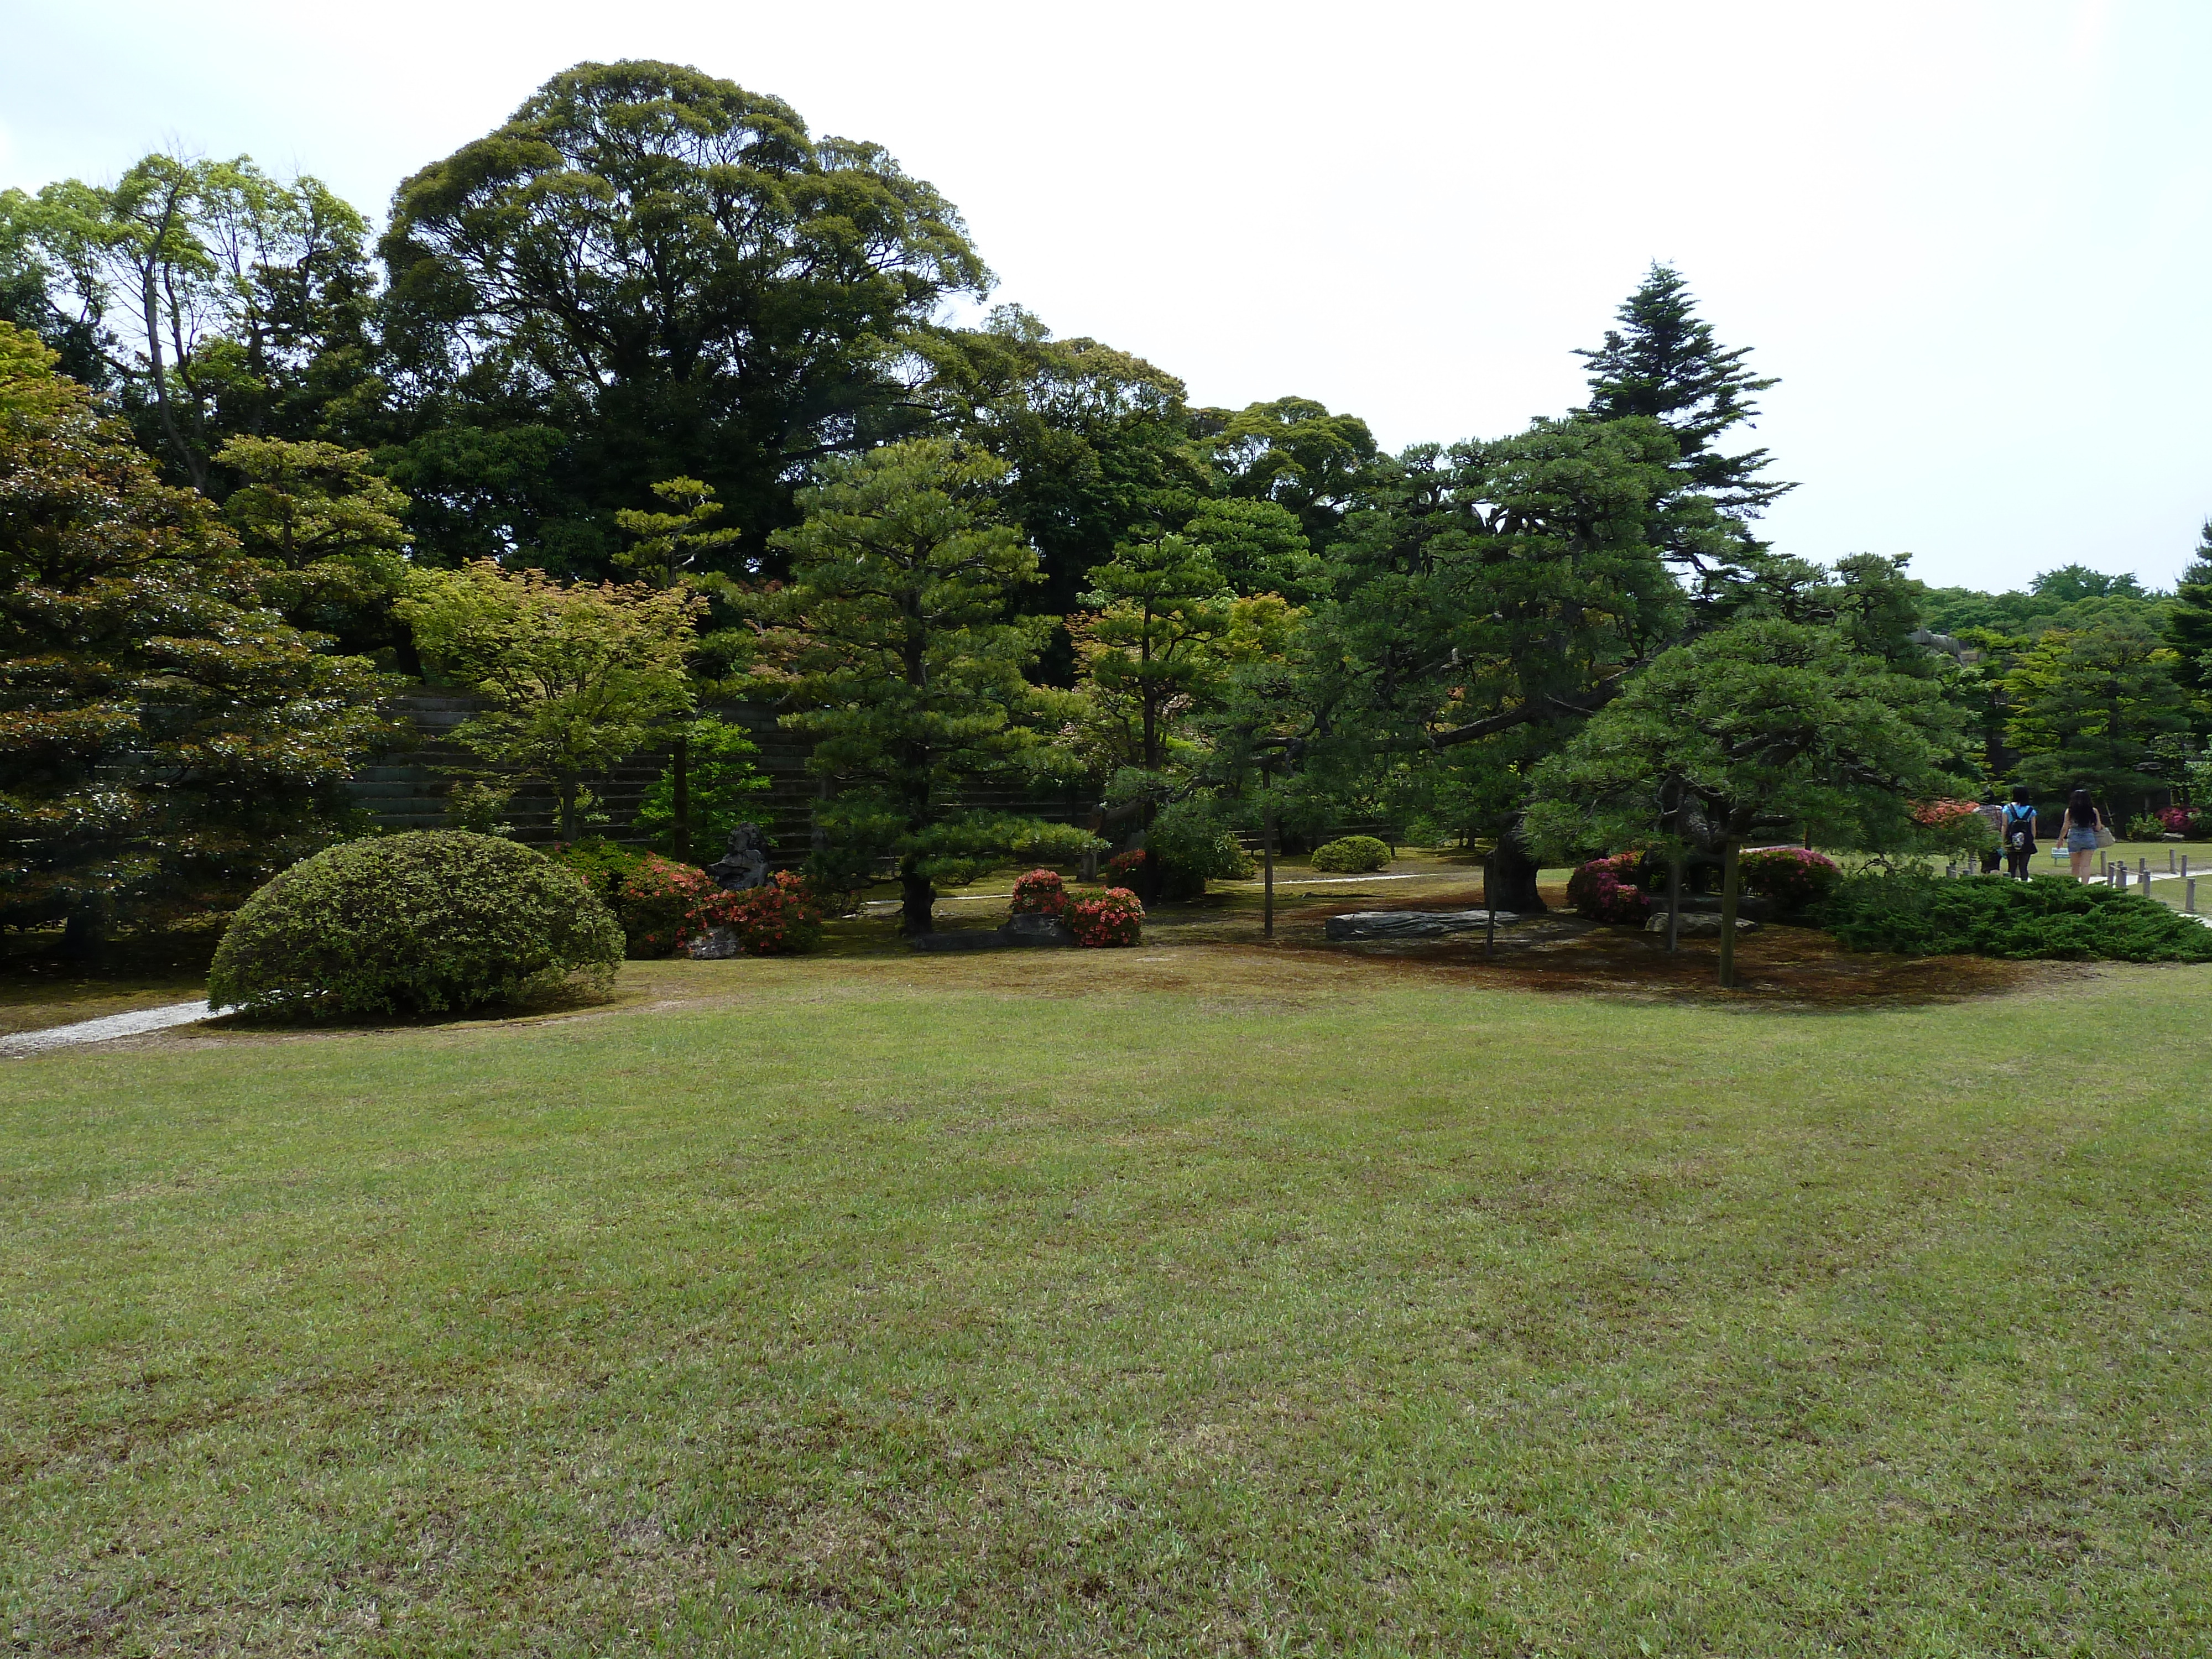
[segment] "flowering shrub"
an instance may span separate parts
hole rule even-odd
[[[677,950],[684,939],[700,931],[693,918],[698,909],[722,891],[702,870],[654,854],[645,854],[622,882],[617,908],[630,958],[667,957]]]
[[[1955,797],[1910,804],[1910,817],[1921,833],[1915,838],[1923,850],[1954,854],[1975,854],[1996,846],[1996,830],[1977,803]]]
[[[1133,876],[1144,862],[1146,856],[1146,850],[1138,848],[1115,854],[1107,861],[1107,868],[1113,875],[1125,878]]]
[[[1832,892],[1841,874],[1838,866],[1824,854],[1801,848],[1775,847],[1745,850],[1739,859],[1740,882],[1744,890],[1770,899],[1784,913],[1797,912]]]
[[[1140,941],[1144,909],[1135,893],[1125,888],[1115,887],[1097,896],[1076,899],[1069,907],[1066,917],[1079,945],[1095,947],[1134,945]]]
[[[1650,898],[1630,879],[1644,860],[1642,853],[1626,852],[1590,860],[1575,872],[1569,880],[1568,898],[1578,913],[1590,919],[1607,923],[1641,924],[1650,910]]]
[[[748,955],[798,954],[814,948],[820,941],[822,914],[804,879],[793,872],[775,872],[764,885],[737,893],[719,890],[695,906],[688,920],[686,937],[693,937],[714,927],[728,927],[737,933]]]
[[[1058,916],[1063,915],[1068,904],[1062,878],[1055,871],[1037,868],[1017,878],[1013,885],[1010,912],[1014,915],[1032,914]]]
[[[2182,835],[2192,839],[2212,839],[2212,811],[2201,807],[2174,805],[2163,809],[2156,815],[2162,824],[2164,833]]]
[[[1926,802],[1912,803],[1910,811],[1913,821],[1923,827],[1939,829],[1949,827],[1963,818],[1978,814],[1978,804],[1970,800],[1947,798]]]

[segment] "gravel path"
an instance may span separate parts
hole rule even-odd
[[[215,1012],[204,1000],[142,1010],[0,1037],[0,1056],[18,1057],[62,1047],[110,1040],[207,1019]]]

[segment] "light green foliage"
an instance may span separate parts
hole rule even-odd
[[[2207,969],[2107,968],[2046,994],[1836,1012],[1528,994],[1287,957],[1182,950],[1167,989],[1157,949],[945,962],[799,960],[627,967],[621,1006],[583,1021],[72,1051],[9,1064],[0,1176],[10,1290],[0,1302],[0,1394],[13,1469],[0,1523],[10,1638],[23,1650],[824,1655],[2191,1655],[2212,1613],[2212,1548],[2196,1494],[2212,1457],[2212,1325],[2203,1308]]]
[[[773,781],[753,763],[760,750],[742,727],[713,718],[684,723],[679,731],[685,743],[690,805],[690,852],[709,863],[726,847],[728,835],[757,809],[753,804]],[[644,794],[635,820],[635,830],[666,845],[676,826],[674,766],[672,761]]]
[[[682,590],[559,584],[539,571],[508,572],[489,560],[453,570],[415,570],[396,609],[411,628],[422,659],[450,680],[491,700],[495,708],[457,726],[453,735],[501,780],[541,779],[552,784],[559,802],[561,838],[576,841],[588,802],[585,780],[624,760],[646,743],[657,723],[692,708],[694,690],[684,667],[704,601]]]
[[[818,815],[830,847],[810,867],[822,891],[850,891],[871,878],[878,860],[890,860],[902,884],[904,927],[928,932],[935,881],[967,879],[1006,860],[1041,862],[1079,850],[1090,839],[1080,831],[998,812],[957,810],[951,797],[968,781],[1020,778],[1036,751],[1048,701],[1024,678],[1049,630],[1049,618],[1012,614],[1018,596],[1038,580],[1037,556],[993,499],[1006,465],[974,446],[921,439],[830,465],[823,483],[802,494],[803,523],[775,538],[791,568],[787,582],[750,597],[747,605],[763,629],[759,671],[764,687],[799,707],[786,722],[815,741],[810,764],[836,792]]]
[[[310,176],[283,184],[245,157],[204,161],[159,153],[146,156],[109,187],[65,179],[44,187],[34,199],[14,190],[0,195],[0,222],[35,251],[55,319],[77,335],[103,374],[132,389],[146,443],[198,489],[210,486],[225,435],[248,432],[307,436],[367,382],[371,281],[365,263],[366,219]]]
[[[1178,726],[1218,705],[1237,665],[1284,653],[1300,615],[1277,594],[1240,597],[1229,586],[1209,549],[1173,533],[1121,544],[1113,561],[1091,571],[1092,590],[1080,596],[1091,611],[1068,619],[1077,657],[1085,748],[1097,769],[1133,769],[1155,779],[1176,757]]]
[[[73,948],[91,949],[111,921],[176,919],[234,902],[273,872],[335,838],[349,817],[342,787],[354,763],[393,734],[375,708],[386,686],[361,659],[328,656],[260,604],[264,569],[243,557],[209,501],[158,483],[149,460],[98,413],[85,389],[53,374],[52,356],[26,332],[0,323],[0,923],[25,926],[68,918]]]
[[[652,491],[675,511],[653,512],[626,508],[615,514],[619,527],[636,539],[629,550],[615,556],[615,563],[632,571],[648,586],[665,589],[704,571],[719,553],[739,541],[741,532],[734,527],[708,528],[722,510],[712,487],[696,478],[677,477],[655,483]]]
[[[2182,732],[2190,725],[2186,708],[2172,672],[2177,659],[2158,634],[2141,626],[2112,626],[2080,633],[2049,632],[2020,656],[2005,684],[2011,713],[2007,740],[2021,754],[2017,776],[2039,793],[2054,794],[2086,786],[2120,812],[2136,805],[2149,781],[2136,768],[2153,757],[2152,742],[2161,734]]]
[[[239,436],[226,442],[215,459],[242,481],[224,502],[224,517],[246,553],[272,567],[264,586],[270,600],[297,626],[333,636],[340,648],[365,653],[391,644],[399,631],[391,607],[405,583],[408,497],[371,470],[369,454],[322,442]]]
[[[531,849],[496,838],[443,830],[380,837],[332,847],[286,871],[253,895],[230,923],[210,970],[209,1000],[257,1015],[301,1019],[459,1012],[484,1006],[523,1004],[577,993],[604,994],[623,954],[623,933],[611,912],[579,875]]]
[[[1392,860],[1389,845],[1370,835],[1340,837],[1316,848],[1310,858],[1312,868],[1327,872],[1364,873],[1382,870]]]

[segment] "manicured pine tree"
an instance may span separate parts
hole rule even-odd
[[[784,722],[815,740],[810,766],[832,789],[817,819],[824,843],[810,868],[825,890],[856,891],[888,860],[902,887],[902,928],[911,935],[931,932],[936,882],[969,880],[1008,860],[1073,855],[1092,843],[1085,831],[1015,814],[965,807],[959,798],[975,785],[1019,781],[1039,750],[1048,698],[1025,678],[1052,627],[1052,617],[1014,614],[1016,599],[1040,579],[1038,555],[1017,526],[1005,521],[995,497],[1008,469],[976,446],[937,439],[910,441],[828,464],[822,483],[799,495],[804,521],[773,538],[789,562],[789,578],[744,601],[763,631],[757,674],[762,691],[793,708]]]
[[[1557,851],[1591,852],[1640,842],[1721,855],[1724,872],[1720,982],[1733,984],[1738,851],[1754,833],[1786,833],[1811,822],[1846,843],[1892,847],[1908,838],[1905,803],[1963,791],[1968,784],[1946,771],[1960,718],[1933,680],[1894,672],[1881,656],[1858,647],[1845,629],[1755,617],[1723,627],[1662,654],[1560,750],[1535,768],[1526,831],[1534,844]]]

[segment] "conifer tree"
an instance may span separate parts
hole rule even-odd
[[[1675,563],[1696,574],[1708,593],[1732,563],[1756,563],[1765,550],[1748,524],[1795,484],[1762,477],[1771,459],[1764,447],[1724,453],[1719,441],[1737,426],[1753,422],[1759,412],[1753,397],[1778,383],[1774,378],[1757,376],[1746,364],[1750,348],[1723,348],[1711,325],[1697,316],[1693,299],[1679,271],[1655,262],[1642,283],[1615,313],[1620,327],[1607,330],[1601,347],[1576,351],[1589,365],[1589,402],[1574,416],[1592,422],[1642,416],[1660,422],[1673,436],[1679,454],[1670,467],[1676,487],[1654,507],[1651,538]],[[1715,512],[1734,530],[1726,557],[1716,561],[1707,528]],[[1690,497],[1710,510],[1680,512]],[[1698,534],[1677,534],[1675,519]]]
[[[93,954],[112,921],[158,921],[222,904],[338,836],[346,820],[343,786],[353,764],[391,733],[374,708],[382,684],[365,661],[329,654],[263,605],[266,567],[245,558],[211,503],[195,491],[166,486],[119,425],[100,419],[87,389],[55,374],[53,356],[29,333],[0,323],[0,925],[66,924],[66,948],[76,956]]]
[[[748,601],[763,633],[759,684],[795,708],[784,721],[815,741],[810,764],[834,792],[817,817],[824,844],[811,868],[825,889],[854,891],[887,860],[902,885],[902,927],[913,935],[931,932],[936,881],[971,879],[1006,860],[1078,853],[1091,841],[1079,829],[965,805],[960,797],[976,784],[1020,781],[1025,760],[1037,753],[1048,697],[1024,678],[1053,625],[1050,617],[1014,615],[1016,598],[1041,579],[1037,553],[1000,513],[994,495],[1008,469],[974,445],[933,440],[909,441],[829,464],[824,483],[799,495],[804,521],[773,538],[789,560],[789,579]]]
[[[2189,690],[2201,694],[2212,691],[2212,520],[2206,520],[2194,558],[2179,580],[2166,627],[2167,642],[2178,655],[2172,672],[2176,681]]]

